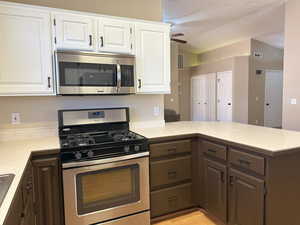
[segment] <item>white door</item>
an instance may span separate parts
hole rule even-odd
[[[95,28],[95,21],[93,17],[84,16],[80,15],[66,14],[55,14],[54,17],[55,21],[56,43],[57,49],[85,50],[86,51],[94,51],[96,46],[95,42],[96,40],[95,33],[96,35]]]
[[[232,71],[228,71],[224,72],[221,72],[217,73],[217,120],[220,121],[232,121],[232,104],[233,106],[232,97]]]
[[[216,75],[213,73],[210,74],[202,75],[192,77],[191,82],[191,103],[192,107],[191,112],[191,117],[193,121],[212,121],[216,120]]]
[[[98,47],[99,51],[110,52],[122,53],[126,53],[130,54],[133,53],[133,47],[132,38],[133,28],[132,24],[118,20],[106,19],[103,18],[98,20],[98,34],[99,42]]]
[[[11,7],[1,6],[0,9],[0,89],[0,95],[48,95],[54,93],[53,82],[52,64],[51,43],[51,25],[50,14],[47,12],[19,7]]]
[[[264,125],[268,127],[282,127],[282,108],[283,86],[283,71],[273,71],[269,70],[271,71],[266,71],[265,76],[265,97],[264,118]]]
[[[192,107],[191,112],[192,116],[191,114],[192,121],[204,121],[208,120],[208,112],[207,101],[208,101],[207,97],[206,77],[201,75],[200,76],[196,76],[191,78],[191,105]]]
[[[136,44],[136,62],[137,84],[137,93],[162,94],[166,94],[170,93],[170,27],[166,25],[158,25],[142,23],[138,23],[135,30]]]

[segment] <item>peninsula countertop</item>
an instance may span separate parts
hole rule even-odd
[[[300,151],[300,132],[290,131],[256,126],[229,122],[176,122],[172,123],[166,123],[166,125],[161,127],[147,128],[136,128],[132,127],[131,130],[144,136],[150,139],[162,138],[185,135],[202,135],[205,137],[209,137],[249,147],[254,148],[271,157],[295,151]],[[26,139],[22,140],[0,141],[0,151],[1,155],[0,162],[0,174],[5,174],[12,173],[16,175],[5,198],[0,209],[0,225],[4,224],[3,223],[21,179],[27,163],[32,153],[36,152],[53,150],[59,152],[60,145],[58,136],[52,136],[54,135],[38,138]],[[29,137],[30,130],[26,131],[26,132]]]

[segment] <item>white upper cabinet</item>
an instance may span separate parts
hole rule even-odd
[[[51,31],[51,26],[50,13],[29,8],[0,5],[0,61],[0,95],[50,95],[54,93],[52,71]]]
[[[133,31],[133,27],[131,23],[126,22],[119,20],[108,19],[104,18],[100,18],[98,21],[98,47],[99,51],[108,52],[121,53],[125,53],[132,54],[133,52],[133,41],[132,37]]]
[[[82,15],[78,15],[62,13],[53,14],[54,18],[54,23],[56,34],[56,43],[57,49],[83,50],[84,51],[95,51],[96,47],[95,40],[96,42],[95,21],[94,17],[91,17]]]
[[[137,87],[137,92],[140,93],[159,94],[163,94],[170,93],[170,27],[166,25],[160,25],[144,23],[137,23],[135,28],[136,58]]]

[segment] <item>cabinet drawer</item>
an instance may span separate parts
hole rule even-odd
[[[157,161],[150,164],[151,168],[150,170],[151,172],[151,188],[158,187],[162,185],[165,185],[182,181],[189,179],[191,179],[191,156],[184,156],[186,157],[181,157],[173,159]]]
[[[203,150],[205,154],[210,156],[218,158],[223,160],[227,160],[227,154],[226,147],[227,146],[214,143],[207,141],[203,141]]]
[[[150,156],[151,158],[165,156],[172,155],[176,154],[181,153],[191,152],[191,140],[183,140],[179,141],[176,141],[164,143],[155,144],[151,144],[150,147]]]
[[[265,171],[265,166],[264,159],[263,157],[257,156],[250,154],[242,152],[232,149],[230,149],[229,154],[229,160],[231,164],[237,165],[241,167],[255,172],[259,174],[264,175],[265,174],[264,169]]]
[[[189,184],[180,185],[174,187],[152,192],[151,195],[151,217],[154,217],[173,212],[190,207],[193,205],[192,200],[192,186],[189,182]]]

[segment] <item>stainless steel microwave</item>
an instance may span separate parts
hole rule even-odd
[[[103,54],[69,51],[56,51],[57,67],[57,93],[61,95],[90,95],[113,94],[135,94],[135,57],[131,55],[107,54]]]

